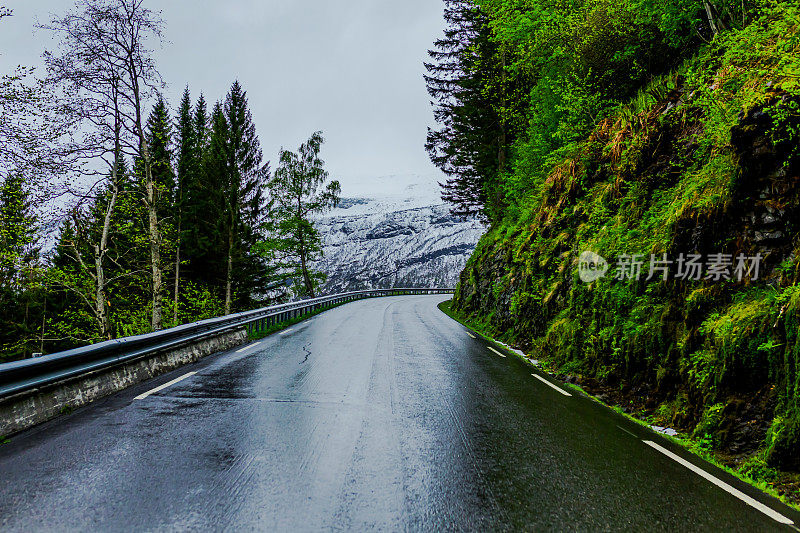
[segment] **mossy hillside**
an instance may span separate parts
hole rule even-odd
[[[645,416],[706,439],[706,445],[752,471],[764,463],[795,471],[800,469],[800,347],[797,342],[800,314],[798,235],[800,188],[798,146],[800,87],[800,46],[797,7],[780,6],[746,28],[723,35],[675,72],[655,80],[625,106],[598,124],[589,138],[572,145],[515,216],[495,225],[484,237],[462,275],[454,305],[459,314],[483,322],[492,334],[521,346],[565,372],[617,392]],[[577,258],[583,250],[592,250],[612,261],[621,254],[667,255],[674,259],[681,253],[764,254],[759,281],[618,281],[607,277],[586,285],[577,278]]]

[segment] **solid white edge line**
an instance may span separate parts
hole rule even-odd
[[[497,350],[492,347],[488,347],[488,349],[503,358],[504,358],[508,357]]]
[[[236,351],[235,353],[241,353],[248,350],[261,344],[261,340],[260,342],[253,343],[246,346]]]
[[[553,384],[547,380],[537,374],[532,373],[531,375],[545,384],[557,391],[563,395],[570,397],[572,396],[570,393]]]
[[[790,519],[742,492],[711,474],[689,462],[652,441],[644,440],[643,442],[697,474],[713,484],[778,522],[787,525],[794,525],[794,522]]]
[[[160,391],[185,379],[198,373],[194,371],[183,375],[151,390],[139,395],[134,398],[134,400],[140,400],[145,398],[152,394]]]

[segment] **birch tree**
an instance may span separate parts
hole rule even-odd
[[[142,200],[146,209],[150,263],[152,304],[151,329],[157,330],[162,328],[162,301],[163,278],[161,261],[162,229],[158,209],[160,191],[153,177],[153,163],[145,126],[144,108],[163,84],[156,69],[148,43],[162,41],[162,23],[156,14],[144,7],[142,0],[89,0],[77,3],[74,10],[40,27],[52,31],[60,40],[59,54],[45,53],[51,83],[68,85],[76,97],[69,103],[74,113],[92,128],[80,147],[86,157],[99,156],[108,166],[111,186],[104,219],[104,230],[94,247],[96,251],[95,270],[96,286],[95,305],[103,307],[103,298],[109,226],[119,191],[118,161],[126,155],[141,161],[144,194]],[[102,309],[94,309],[98,317],[106,316]],[[95,190],[102,180],[97,180],[89,190]]]

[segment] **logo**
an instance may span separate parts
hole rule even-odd
[[[603,277],[609,269],[609,264],[602,256],[590,251],[584,251],[579,257],[579,276],[582,281],[586,283],[590,283]]]

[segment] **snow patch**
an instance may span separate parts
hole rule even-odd
[[[525,353],[506,344],[498,341],[495,342],[497,342],[507,349],[515,353],[520,356],[525,358],[527,357]]]
[[[655,425],[651,426],[650,427],[650,428],[659,433],[670,436],[677,436],[678,432],[672,428],[668,428],[659,426],[653,426]]]

